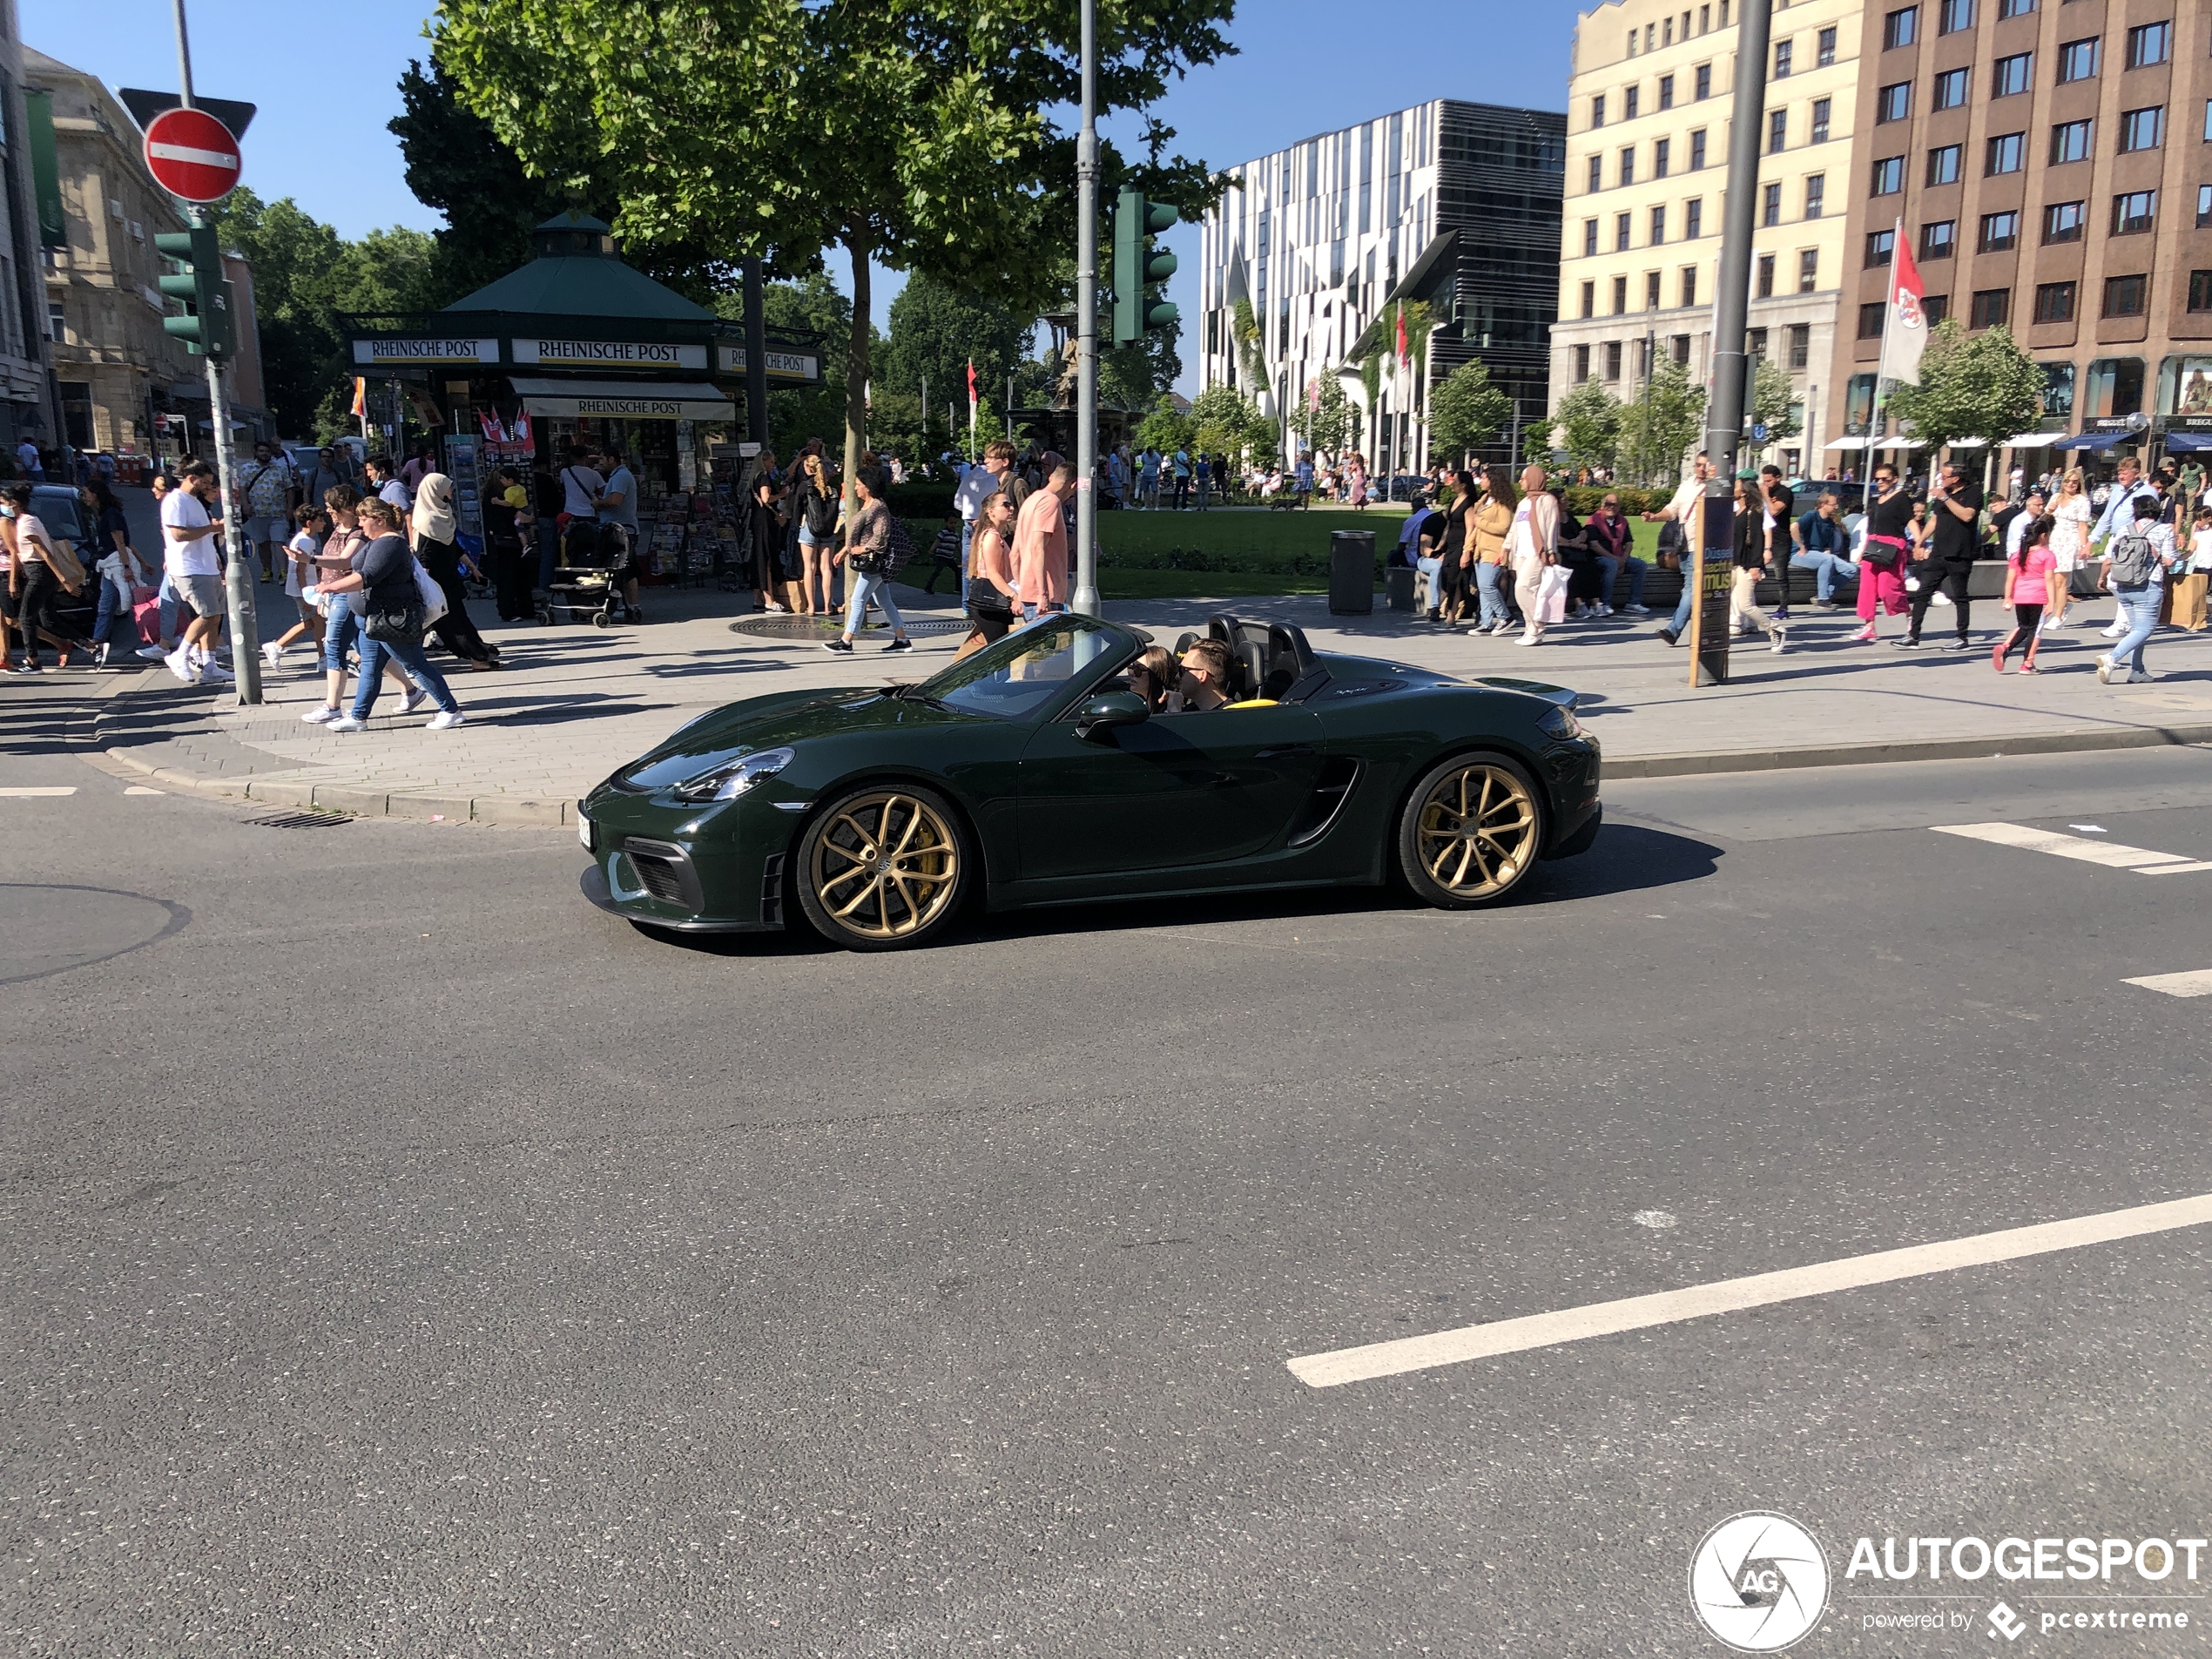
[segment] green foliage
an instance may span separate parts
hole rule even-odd
[[[974,360],[982,403],[988,407],[994,385],[1003,390],[1006,376],[1022,358],[1035,320],[997,300],[958,291],[921,272],[912,276],[888,309],[888,334],[873,379],[878,399],[885,390],[918,396],[925,381],[941,421],[947,401],[954,402],[964,426],[967,364]]]
[[[1456,463],[1472,451],[1494,442],[1507,428],[1514,413],[1510,396],[1492,382],[1487,365],[1475,359],[1457,368],[1428,392],[1428,419],[1431,449],[1437,458]]]
[[[1993,444],[2033,428],[2040,415],[2044,378],[2041,368],[2020,348],[2007,328],[2000,326],[1972,334],[1965,334],[1955,319],[1946,318],[1932,334],[1921,361],[1919,386],[1897,385],[1887,389],[1889,411],[1912,425],[1913,434],[1934,449],[1961,437],[1983,438]]]
[[[1617,466],[1624,476],[1653,486],[1680,476],[1683,455],[1697,442],[1703,428],[1706,401],[1705,388],[1692,382],[1686,367],[1663,356],[1654,370],[1642,395],[1622,406]]]
[[[1649,489],[1629,487],[1569,486],[1563,493],[1564,504],[1578,517],[1586,518],[1595,512],[1608,494],[1619,500],[1623,514],[1631,517],[1644,511],[1657,511],[1669,503],[1672,492],[1666,489]]]
[[[1265,386],[1266,379],[1261,332],[1250,299],[1239,298],[1231,308],[1231,331],[1235,345],[1240,382],[1248,388]]]
[[[1575,386],[1561,399],[1554,419],[1571,467],[1608,468],[1616,464],[1623,413],[1622,405],[1595,379]]]
[[[1193,443],[1200,449],[1229,456],[1232,467],[1242,459],[1261,467],[1273,463],[1280,451],[1274,421],[1260,413],[1256,402],[1235,388],[1218,384],[1204,389],[1192,403],[1190,414]]]
[[[1795,395],[1790,374],[1780,363],[1764,356],[1757,360],[1753,388],[1751,419],[1768,427],[1768,442],[1777,442],[1796,436],[1803,430],[1802,422],[1792,417]]]
[[[1177,411],[1171,401],[1163,395],[1136,428],[1132,437],[1137,448],[1150,448],[1164,455],[1171,455],[1177,448],[1186,447],[1191,442],[1196,428],[1190,418]]]

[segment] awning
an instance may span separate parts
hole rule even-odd
[[[1858,451],[1867,448],[1867,440],[1858,436],[1847,436],[1831,442],[1823,446],[1824,449],[1833,451]]]
[[[2064,451],[2095,449],[2105,445],[2118,435],[2089,433],[2057,440],[2049,447]]]
[[[1964,449],[1987,447],[1988,440],[1974,437],[1961,437],[1951,441],[1947,446],[1951,449]]]
[[[2164,445],[2168,453],[2175,454],[2196,453],[2212,451],[2212,432],[2170,432],[2163,435]]]
[[[509,381],[528,414],[548,416],[583,416],[662,420],[735,421],[735,402],[711,383],[544,378],[512,376]]]
[[[2018,435],[2006,441],[2005,447],[2023,449],[2033,449],[2054,447],[2064,435],[2059,432],[2030,432]]]

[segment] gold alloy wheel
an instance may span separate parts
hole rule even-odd
[[[870,940],[892,940],[914,934],[937,919],[953,898],[960,874],[958,842],[950,825],[930,806],[910,794],[887,791],[862,795],[842,804],[814,840],[810,874],[815,897],[824,913],[842,930]]]
[[[1499,893],[1513,884],[1535,857],[1539,816],[1527,786],[1513,771],[1493,763],[1476,760],[1439,779],[1421,804],[1417,822],[1418,856],[1426,875],[1455,899],[1478,899]]]

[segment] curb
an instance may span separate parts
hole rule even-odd
[[[577,804],[573,799],[496,794],[482,796],[427,790],[386,790],[369,784],[313,784],[300,779],[206,776],[151,765],[122,748],[95,752],[111,774],[145,778],[179,792],[212,799],[314,809],[361,817],[388,817],[428,822],[471,823],[497,827],[573,828]]]
[[[1603,774],[1607,781],[1843,766],[2193,745],[2212,744],[2212,724],[2169,726],[2134,726],[2020,733],[2004,737],[1969,738],[1811,746],[1801,748],[1691,752],[1605,759]]]

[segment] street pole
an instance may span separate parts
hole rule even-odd
[[[748,440],[765,447],[769,435],[765,358],[766,354],[763,269],[761,259],[753,256],[742,261],[746,360],[745,379]]]
[[[1714,489],[1725,499],[1737,469],[1744,412],[1746,330],[1766,73],[1773,0],[1740,0],[1723,238],[1719,263],[1711,371],[1713,375],[1706,443],[1715,467]]]
[[[216,455],[222,513],[226,605],[238,699],[240,705],[258,705],[263,702],[257,617],[250,562],[240,547],[230,447],[229,412],[220,361],[212,350],[204,353],[211,406],[211,428]],[[173,10],[179,64],[181,107],[195,107],[185,0],[174,0]],[[199,207],[188,209],[189,221],[196,226],[205,225],[210,217]],[[203,325],[203,347],[216,334],[212,319]]]
[[[1097,403],[1096,203],[1097,142],[1096,125],[1096,0],[1081,0],[1081,125],[1077,148],[1078,239],[1076,282],[1077,451],[1076,461],[1076,584],[1071,605],[1076,613],[1096,617],[1102,610],[1096,579],[1096,493]]]

